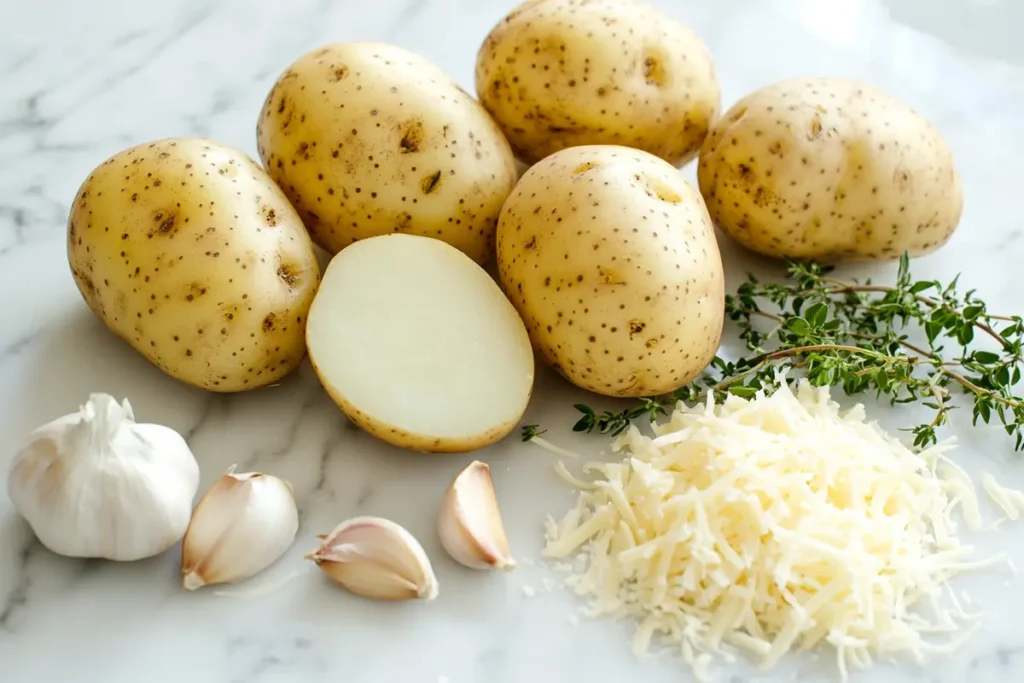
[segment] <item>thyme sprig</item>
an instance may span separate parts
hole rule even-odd
[[[933,411],[931,419],[907,430],[912,432],[914,446],[922,448],[937,442],[939,429],[949,424],[954,405],[950,398],[953,389],[968,395],[972,403],[972,423],[988,423],[995,417],[1015,442],[1016,451],[1024,447],[1024,400],[1014,392],[1020,381],[1024,332],[1022,317],[991,314],[973,290],[959,292],[959,276],[947,285],[935,280],[913,280],[909,271],[909,257],[902,256],[894,286],[840,281],[830,276],[834,269],[814,262],[788,262],[785,283],[761,282],[752,275],[726,301],[726,314],[737,326],[750,354],[732,362],[717,356],[702,376],[670,395],[643,399],[636,405],[618,412],[597,413],[584,403],[574,406],[582,415],[573,427],[574,431],[619,435],[637,419],[655,420],[678,401],[702,401],[712,392],[719,401],[729,394],[746,397],[775,388],[779,371],[786,370],[789,383],[802,375],[814,386],[839,385],[850,396],[870,390],[896,404],[919,402]],[[990,348],[977,348],[976,336],[988,338]]]

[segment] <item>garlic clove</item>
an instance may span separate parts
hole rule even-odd
[[[188,526],[200,476],[198,465],[183,436],[163,425],[137,423],[127,398],[120,403],[108,394],[92,393],[78,411],[56,419],[33,430],[14,458],[8,476],[8,493],[14,509],[27,520],[41,544],[62,556],[130,561],[158,555],[180,541]]]
[[[236,582],[256,575],[278,560],[292,544],[298,529],[298,512],[290,484],[279,478],[257,472],[237,474],[234,465],[214,483],[200,501],[194,512],[183,542],[181,570],[184,589],[194,590],[205,585]]]
[[[496,569],[507,571],[515,568],[516,564],[510,553],[506,534],[502,522],[494,488],[488,465],[479,461],[474,461],[461,471],[450,484],[442,500],[437,526],[442,545],[452,558],[466,567],[477,569]]]
[[[438,595],[438,584],[428,557],[421,545],[414,536],[401,526],[387,519],[372,517],[358,517],[343,522],[325,537],[321,546],[305,557],[311,560],[334,581],[354,594],[369,598],[387,600],[401,600],[414,599],[433,600]]]

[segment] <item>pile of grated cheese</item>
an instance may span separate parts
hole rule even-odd
[[[700,680],[706,680],[713,655],[747,650],[768,670],[793,648],[806,649],[826,643],[834,649],[841,675],[870,665],[879,656],[907,656],[920,662],[928,652],[953,650],[980,625],[961,608],[947,581],[955,575],[1002,561],[1002,556],[975,560],[973,548],[957,540],[956,507],[969,527],[981,527],[978,503],[970,477],[945,457],[950,441],[916,454],[867,420],[860,404],[844,414],[827,391],[801,381],[795,394],[783,382],[775,394],[688,407],[680,404],[666,423],[655,427],[653,439],[632,428],[612,444],[625,457],[620,463],[587,462],[580,480],[559,463],[560,475],[580,491],[577,505],[560,521],[548,520],[545,554],[570,573],[566,584],[589,601],[587,615],[638,619],[633,651],[640,657],[654,644],[675,647]],[[986,487],[1012,519],[1024,505],[1024,496],[986,480]]]

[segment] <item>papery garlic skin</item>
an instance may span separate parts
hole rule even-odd
[[[455,561],[471,569],[511,571],[517,565],[510,553],[507,537],[504,529],[489,468],[485,463],[474,461],[461,471],[450,484],[441,502],[437,525],[438,533],[442,546]]]
[[[50,550],[63,556],[130,561],[161,554],[180,540],[188,526],[199,481],[199,467],[185,440],[174,430],[160,425],[136,423],[127,398],[120,404],[109,394],[93,393],[79,411],[51,421],[32,432],[13,460],[8,480],[8,494],[15,510],[26,519],[41,543]]]
[[[279,559],[293,543],[298,529],[298,510],[291,487],[285,480],[258,472],[234,473],[234,465],[213,484],[197,505],[183,542],[181,571],[183,586],[190,591],[206,585],[236,582],[258,574]]]
[[[403,527],[387,519],[376,517],[356,517],[342,523],[322,538],[323,542],[320,548],[306,556],[334,581],[351,592],[364,597],[384,600],[435,599],[438,594],[438,583],[427,555],[418,540]]]

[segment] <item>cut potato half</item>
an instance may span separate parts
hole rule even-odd
[[[530,397],[534,376],[534,356],[523,321],[496,283],[481,267],[457,249],[436,239],[395,233],[362,240],[341,251],[330,261],[309,313],[306,336],[310,360],[326,391],[353,422],[381,439],[401,447],[432,452],[464,452],[491,444],[510,432],[522,416]]]

